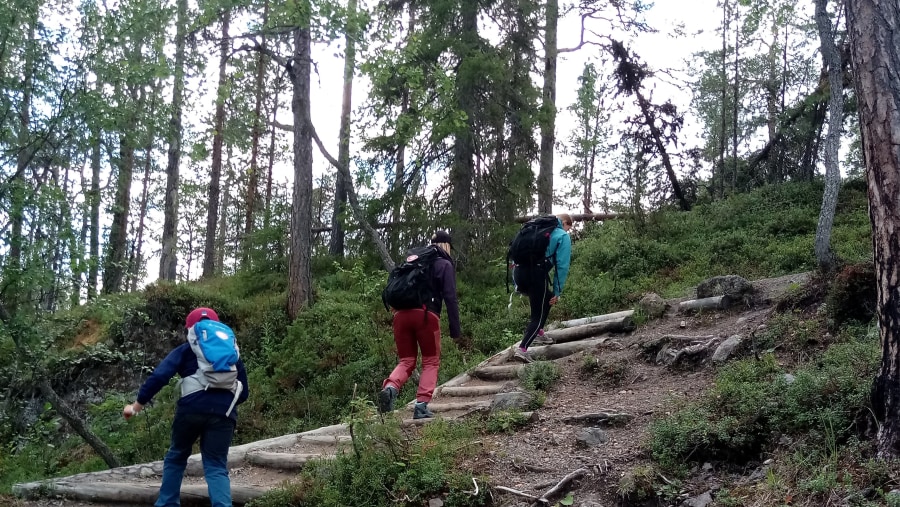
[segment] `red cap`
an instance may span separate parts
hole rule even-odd
[[[208,319],[216,321],[220,321],[215,311],[209,308],[201,307],[202,308],[197,308],[191,311],[186,318],[186,328],[191,328],[198,322],[204,319]]]

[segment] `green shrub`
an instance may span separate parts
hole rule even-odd
[[[364,507],[387,507],[395,504],[394,498],[404,498],[412,505],[425,504],[431,498],[443,498],[445,506],[474,507],[490,504],[488,488],[481,488],[478,496],[465,494],[472,486],[473,477],[457,469],[457,461],[470,456],[479,449],[474,444],[475,426],[470,423],[455,423],[437,420],[419,429],[418,434],[408,435],[401,430],[397,416],[377,417],[371,403],[358,399],[351,403],[351,409],[346,421],[354,429],[352,446],[332,460],[314,461],[306,466],[299,479],[299,484],[271,492],[252,502],[249,507],[342,507],[348,505]]]
[[[550,388],[561,376],[561,369],[555,362],[549,361],[535,361],[524,366],[520,372],[520,377],[523,385],[527,390],[536,391],[547,392]]]
[[[488,417],[485,423],[485,430],[491,433],[515,433],[518,429],[528,425],[528,418],[520,412],[516,411],[501,411],[499,412],[492,412]]]
[[[869,333],[852,340],[832,345],[816,360],[796,370],[790,377],[786,376],[771,354],[759,361],[749,359],[732,363],[721,370],[713,388],[694,402],[686,405],[668,417],[657,419],[651,425],[648,447],[652,456],[663,468],[683,472],[688,463],[712,458],[740,462],[756,457],[762,447],[776,435],[815,432],[829,437],[815,439],[821,443],[845,441],[852,434],[856,415],[867,407],[871,380],[877,372],[880,364],[880,351],[875,333]],[[822,475],[818,480],[826,482],[832,478]]]

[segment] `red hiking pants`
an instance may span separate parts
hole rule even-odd
[[[438,316],[433,313],[420,309],[398,311],[393,318],[393,333],[400,361],[383,384],[383,388],[390,384],[396,387],[400,391],[415,369],[419,350],[422,356],[422,369],[416,399],[421,402],[430,402],[437,384],[440,356],[440,329]]]

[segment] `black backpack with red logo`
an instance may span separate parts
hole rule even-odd
[[[385,307],[389,309],[402,310],[424,308],[435,298],[432,282],[432,267],[436,259],[440,257],[437,245],[410,249],[404,262],[396,267],[390,272],[387,283],[382,293],[382,299]]]

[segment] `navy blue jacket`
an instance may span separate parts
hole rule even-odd
[[[137,397],[137,402],[143,405],[148,404],[155,395],[177,374],[182,378],[189,376],[196,372],[198,368],[197,359],[189,344],[186,342],[170,352],[153,371],[140,388]],[[234,394],[230,390],[216,389],[209,389],[205,391],[199,391],[180,398],[177,403],[177,412],[185,414],[218,414],[225,415],[234,398]],[[244,386],[238,398],[238,404],[242,403],[249,397],[249,388],[246,371],[243,363],[240,359],[237,364],[238,379]],[[237,409],[235,406],[230,415],[232,419],[237,420]]]

